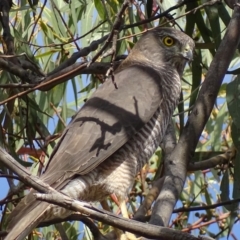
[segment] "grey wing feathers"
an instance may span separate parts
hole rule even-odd
[[[71,178],[74,174],[83,175],[89,172],[97,166],[121,147],[152,117],[161,101],[161,83],[159,74],[151,68],[135,65],[117,74],[115,77],[118,88],[116,90],[110,79],[98,89],[86,103],[66,130],[54,154],[52,155],[43,178],[49,185]],[[56,188],[59,184],[54,185]],[[138,73],[138,78],[135,77]],[[59,165],[58,161],[62,162]]]

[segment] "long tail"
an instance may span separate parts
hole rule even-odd
[[[28,234],[30,234],[33,229],[45,218],[46,218],[46,212],[50,204],[45,202],[36,201],[30,192],[30,195],[24,198],[13,211],[9,216],[7,230],[8,234],[5,238],[5,240],[21,240],[25,238]]]

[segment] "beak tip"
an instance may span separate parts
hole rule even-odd
[[[192,50],[188,50],[190,49],[186,50],[183,54],[183,57],[187,59],[189,61],[193,61],[193,54]]]

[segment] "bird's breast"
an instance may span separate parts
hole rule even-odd
[[[159,108],[155,113],[148,123],[145,124],[140,131],[136,134],[121,148],[104,162],[98,166],[98,183],[102,186],[107,190],[108,194],[114,193],[118,196],[124,198],[129,191],[132,187],[136,175],[152,156],[158,147],[165,133],[166,129],[171,117],[172,116],[163,112],[162,108]]]

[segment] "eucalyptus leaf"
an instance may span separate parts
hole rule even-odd
[[[240,126],[240,76],[237,76],[234,80],[227,85],[226,92],[226,98],[229,111],[235,125],[239,128]]]

